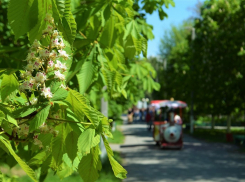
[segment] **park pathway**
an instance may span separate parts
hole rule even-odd
[[[128,172],[128,178],[123,182],[146,182],[144,181],[153,182],[245,182],[245,153],[239,153],[237,147],[232,145],[209,143],[203,142],[186,135],[184,137],[184,148],[181,150],[177,150],[161,149],[157,146],[155,144],[152,138],[152,133],[146,130],[146,127],[144,123],[137,123],[129,125],[127,124],[122,125],[121,128],[126,137],[123,145],[114,146],[114,148],[118,150],[122,153],[124,160],[123,164]]]

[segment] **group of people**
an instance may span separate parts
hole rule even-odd
[[[133,108],[128,110],[128,123],[132,123],[135,121],[145,121],[147,124],[147,130],[151,131],[152,129],[153,121],[163,121],[166,123],[170,122],[168,121],[173,121],[178,124],[182,124],[182,121],[179,115],[177,115],[174,109],[166,108],[168,107],[163,107],[159,109],[157,109],[153,106],[150,107],[146,109],[141,109]]]
[[[130,123],[144,121],[145,119],[146,110],[144,108],[140,109],[136,108],[132,108],[128,109],[128,123]]]

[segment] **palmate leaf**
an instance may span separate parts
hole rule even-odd
[[[65,144],[65,140],[67,136],[67,131],[64,123],[59,125],[55,128],[59,132],[58,136],[54,137],[53,136],[52,143],[52,155],[54,160],[53,162],[53,166],[55,166],[57,168],[61,165],[63,156],[66,151]]]
[[[100,119],[96,110],[87,104],[87,100],[86,99],[83,95],[76,91],[70,89],[70,91],[67,100],[72,106],[73,111],[80,120],[83,121],[84,119],[84,115],[86,116],[93,125],[97,127],[99,125]]]
[[[113,154],[114,156],[112,149],[111,149],[107,140],[103,134],[102,137],[107,153],[110,163],[112,167],[113,173],[114,171],[114,174],[117,178],[124,179],[126,178],[127,171],[113,158]]]
[[[100,41],[99,41],[101,45],[105,47],[109,47],[112,48],[114,46],[116,38],[115,23],[114,17],[112,15],[109,20],[107,22],[101,36]]]
[[[79,137],[76,132],[72,131],[67,135],[67,136],[65,140],[65,143],[66,151],[68,155],[72,162],[73,160],[74,162],[75,157],[76,159],[78,148],[77,143],[78,145],[78,137]]]
[[[100,171],[102,167],[100,159],[100,153],[99,146],[95,146],[97,147],[92,148],[90,153],[86,156],[83,157],[78,167],[78,171],[84,182],[93,182],[97,180],[99,176],[98,170],[99,171]]]
[[[48,105],[45,107],[36,114],[34,118],[30,121],[30,126],[29,128],[30,132],[33,131],[43,124],[46,120],[48,116],[51,105]]]
[[[63,21],[64,31],[63,33],[65,38],[66,38],[71,45],[72,45],[72,44],[74,40],[76,35],[76,31],[77,27],[76,22],[72,14],[71,9],[71,0],[65,0],[65,8]]]
[[[42,151],[38,153],[28,161],[28,165],[32,166],[34,165],[39,166],[41,164],[49,157],[50,153],[50,152],[44,149],[43,151],[42,149]]]
[[[52,0],[52,4],[53,16],[56,24],[57,22],[58,26],[58,30],[62,32],[64,39],[66,40],[72,45],[75,38],[76,34],[77,25],[75,20],[72,14],[71,9],[71,0]]]
[[[37,182],[36,176],[35,173],[23,160],[17,155],[16,154],[12,148],[11,144],[6,139],[1,136],[0,137],[0,144],[1,142],[3,146],[4,145],[7,148],[9,152],[19,164],[22,168],[33,181]]]
[[[15,110],[12,114],[17,118],[21,118],[27,116],[31,114],[37,110],[42,106],[38,104],[38,105],[25,106],[22,108]]]
[[[5,107],[3,104],[0,104],[0,111],[1,111],[5,114],[6,118],[6,120],[15,125],[16,126],[18,126],[17,122],[14,118],[13,114],[7,109]]]
[[[54,95],[51,100],[53,101],[57,101],[61,100],[61,101],[66,99],[68,95],[68,91],[63,88],[59,88],[54,94]]]
[[[76,76],[79,84],[79,92],[82,94],[84,94],[89,87],[91,85],[94,73],[94,68],[93,63],[94,55],[96,47],[94,47],[91,52],[87,59],[83,64],[80,71]]]
[[[8,75],[4,75],[1,83],[1,96],[3,102],[9,95],[10,95],[19,88],[19,84],[16,76],[15,73],[14,74]]]
[[[95,134],[95,129],[89,128],[85,130],[80,136],[78,140],[78,148],[79,152],[80,152],[84,155],[88,154],[89,153],[91,148],[92,148],[93,141]]]
[[[34,28],[33,27],[29,33],[29,39],[31,43],[35,40],[35,39],[40,40],[43,31],[46,27],[47,26],[47,22],[45,20],[46,14],[51,12],[50,11],[49,8],[52,4],[51,0],[47,0],[43,1],[34,1],[34,3],[38,3],[38,11],[37,9],[38,15],[38,20],[36,26]]]
[[[17,0],[11,0],[9,4],[8,13],[8,19],[10,23],[10,25],[13,30],[15,34],[15,38],[16,40],[21,36],[28,32],[36,25],[38,16],[37,11],[37,2],[36,4],[34,0],[21,0],[15,1]],[[36,9],[36,13],[35,11]]]

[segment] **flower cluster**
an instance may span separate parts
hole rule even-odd
[[[70,58],[67,52],[63,49],[65,48],[65,44],[62,38],[59,33],[55,28],[54,21],[51,14],[47,14],[45,20],[49,23],[44,31],[43,29],[43,36],[50,36],[50,42],[49,46],[42,46],[40,42],[37,40],[34,41],[30,49],[26,59],[27,64],[25,67],[25,72],[21,73],[21,77],[23,81],[19,88],[21,92],[30,92],[39,91],[40,95],[48,99],[52,99],[53,95],[51,91],[51,88],[46,86],[46,81],[51,79],[55,79],[61,83],[61,88],[65,88],[64,84],[65,82],[65,77],[64,73],[67,70],[66,63],[62,63],[61,59],[64,61]],[[36,104],[37,99],[35,101],[31,101],[27,104]]]
[[[47,22],[47,26],[45,30],[43,30],[43,37],[50,37],[50,42],[46,45],[42,45],[40,41],[36,40],[33,43],[30,48],[27,56],[25,60],[26,64],[24,68],[26,71],[21,72],[20,76],[22,80],[19,88],[20,92],[25,93],[28,100],[27,105],[35,105],[40,101],[46,99],[50,100],[53,96],[53,94],[50,85],[51,82],[59,82],[59,88],[66,89],[65,80],[65,72],[67,71],[67,67],[65,62],[70,58],[65,50],[65,43],[61,36],[55,27],[54,20],[51,14],[46,14],[45,21]],[[55,125],[59,123],[60,116],[59,111],[52,115],[50,113],[48,117],[53,119],[44,121],[42,125],[35,131],[33,139],[33,144],[38,146],[40,149],[44,147],[40,138],[38,138],[40,134],[45,134],[49,133],[54,136],[58,136],[58,131],[55,130]],[[13,128],[13,134],[19,138],[27,138],[30,133],[28,124],[26,124],[25,120],[22,120],[19,128],[17,127]],[[53,122],[46,122],[51,120]],[[32,95],[29,99],[29,95]]]

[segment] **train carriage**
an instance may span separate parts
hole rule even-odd
[[[154,125],[153,130],[153,137],[156,143],[156,144],[160,145],[161,148],[175,148],[180,149],[183,147],[183,143],[182,122],[182,118],[181,120],[182,114],[182,109],[188,106],[185,102],[181,101],[157,100],[159,101],[152,101],[152,103],[151,104],[162,108],[166,108],[168,109],[163,112],[165,113],[160,113],[165,115],[165,117],[159,117],[158,121],[154,121],[153,124]],[[179,111],[177,115],[176,110],[180,110]]]

